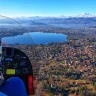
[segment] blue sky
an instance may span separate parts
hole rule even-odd
[[[84,13],[96,14],[96,0],[0,0],[0,15],[3,15],[11,17],[14,16],[58,16],[63,15],[67,16],[71,15],[75,15],[79,14]]]

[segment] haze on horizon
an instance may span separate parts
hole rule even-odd
[[[95,12],[96,6],[96,0],[0,0],[0,15],[11,17],[16,17],[25,16],[23,17],[32,16],[62,16],[60,15],[68,16],[79,15],[77,14],[86,13],[95,14],[96,16],[96,10]]]

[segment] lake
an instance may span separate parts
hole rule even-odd
[[[67,35],[63,34],[52,33],[38,32],[28,32],[30,33],[25,33],[21,35],[6,37],[2,38],[2,41],[8,44],[47,44],[53,42],[65,42],[67,39]]]

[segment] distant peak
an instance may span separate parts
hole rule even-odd
[[[93,15],[89,13],[82,13],[84,14],[80,14],[75,17],[96,17],[96,15]]]

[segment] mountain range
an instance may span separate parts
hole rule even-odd
[[[58,16],[33,16],[23,17],[25,16],[18,17],[14,17],[12,18],[19,19],[31,19],[29,18],[34,19],[47,18],[76,18],[74,17],[78,18],[82,17],[83,18],[91,17],[89,18],[94,17],[96,17],[96,14],[84,13],[81,14],[69,16],[62,15]]]
[[[96,27],[96,15],[92,15],[88,13],[83,13],[85,14],[81,14],[74,16],[66,16],[68,17],[61,15],[63,16],[55,17],[50,16],[48,17],[37,16],[31,17],[17,17],[12,19],[14,20],[12,20],[8,18],[0,19],[0,27],[1,25],[6,26],[3,24],[9,25],[7,24],[12,25],[13,25],[17,24],[18,25],[15,21],[16,21],[21,24],[21,25],[27,27],[25,26],[30,27],[48,27],[52,26],[55,27],[70,28],[91,28],[89,27],[94,28]]]

